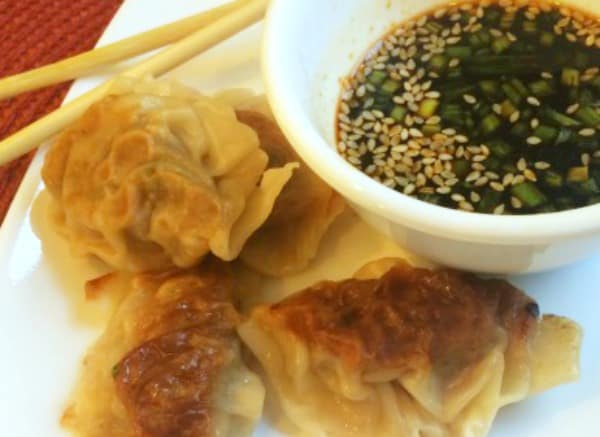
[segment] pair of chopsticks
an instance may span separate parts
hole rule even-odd
[[[164,50],[122,73],[128,77],[159,76],[232,36],[263,18],[267,8],[268,0],[238,0],[211,10],[91,51],[44,67],[0,80],[0,99],[31,90],[80,77],[97,67],[126,59],[169,44]],[[47,139],[62,130],[81,116],[89,106],[108,94],[114,81],[111,79],[9,137],[0,143],[0,165],[12,160],[36,148]]]

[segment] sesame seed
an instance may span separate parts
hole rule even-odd
[[[407,195],[409,195],[413,193],[415,191],[416,187],[415,185],[411,183],[404,187],[403,193]]]
[[[537,177],[535,173],[530,169],[525,169],[523,172],[523,176],[527,179],[534,182],[537,181]]]
[[[514,179],[514,175],[511,173],[507,173],[503,178],[503,182],[502,180],[503,185],[507,186],[511,185]]]
[[[579,108],[580,107],[579,103],[574,103],[576,104],[571,105],[566,109],[566,113],[570,115],[570,114],[574,114]]]
[[[512,196],[510,200],[511,202],[511,206],[516,209],[518,209],[522,208],[523,205],[521,200],[516,197]]]
[[[516,123],[520,118],[520,111],[516,110],[510,115],[509,120],[512,123]]]
[[[589,166],[591,159],[590,155],[587,153],[583,153],[580,158],[583,165],[585,166]]]
[[[525,183],[525,176],[521,175],[516,175],[513,180],[512,183],[514,185],[518,185],[523,183],[524,181]]]
[[[474,182],[474,185],[479,187],[482,186],[486,185],[489,181],[488,177],[482,176]]]
[[[541,105],[540,101],[536,97],[530,96],[528,98],[527,96],[527,101],[530,105],[538,107]]]
[[[477,192],[473,191],[471,192],[470,193],[470,198],[471,202],[476,203],[478,203],[481,199],[481,197]]]
[[[591,128],[585,128],[583,129],[582,129],[578,132],[580,136],[589,137],[595,135],[596,131],[595,129]]]
[[[501,215],[503,214],[505,210],[505,206],[504,204],[500,204],[500,205],[496,207],[493,211],[493,214],[497,215]]]
[[[540,126],[538,125],[540,124],[538,119],[537,118],[533,118],[530,123],[530,125],[532,129],[535,129]]]
[[[469,141],[467,137],[463,135],[456,135],[455,138],[456,142],[461,143],[467,143]]]
[[[471,182],[476,180],[480,178],[481,177],[481,173],[478,171],[474,171],[470,173],[469,173],[465,179],[466,182]]]
[[[539,161],[534,164],[535,169],[544,170],[551,168],[551,164],[547,162],[543,161]]]
[[[469,104],[473,105],[473,104],[477,103],[477,99],[472,95],[468,94],[464,94],[463,97],[464,101]]]
[[[526,141],[530,145],[537,145],[541,144],[542,140],[538,137],[534,136],[529,136]]]
[[[450,68],[454,68],[460,65],[460,59],[456,58],[454,58],[449,61],[448,65]]]
[[[524,158],[521,158],[517,163],[517,168],[519,171],[523,171],[527,168],[527,164]]]
[[[436,190],[437,193],[442,194],[448,194],[451,192],[451,188],[447,186],[442,186],[444,187],[438,187]]]
[[[498,182],[493,181],[488,185],[494,190],[500,192],[504,191],[504,185]]]
[[[475,210],[472,204],[466,201],[464,201],[459,203],[459,209],[466,211],[472,212]]]

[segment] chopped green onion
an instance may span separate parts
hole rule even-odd
[[[537,31],[537,23],[534,21],[525,20],[522,27],[524,32],[531,33],[533,33]]]
[[[435,71],[441,71],[445,70],[449,61],[447,57],[443,55],[439,54],[433,56],[430,60],[429,64],[430,68],[434,70]]]
[[[540,43],[542,46],[549,47],[553,45],[555,40],[555,37],[553,33],[549,32],[542,32],[540,36]]]
[[[506,100],[502,102],[501,107],[501,115],[508,119],[516,110],[517,112],[517,108],[510,100]]]
[[[439,125],[435,125],[427,124],[429,125],[424,125],[422,129],[422,133],[426,136],[430,137],[436,134],[437,133],[441,132],[441,126]]]
[[[513,78],[510,83],[513,87],[515,89],[520,93],[522,97],[526,97],[529,96],[529,91],[523,82],[517,78]]]
[[[500,169],[502,165],[502,161],[501,160],[493,156],[489,156],[485,161],[485,166],[487,170],[492,171],[496,171]]]
[[[512,85],[507,83],[502,83],[501,87],[504,93],[508,98],[512,102],[516,105],[521,104],[519,103],[523,100],[521,95]]]
[[[497,81],[491,80],[483,80],[478,83],[479,87],[481,90],[487,97],[492,98],[498,95],[499,91],[499,84]]]
[[[573,132],[569,129],[562,127],[559,130],[559,131],[558,135],[555,141],[555,145],[558,145],[566,143],[570,141],[573,135]]]
[[[514,136],[521,138],[525,138],[530,135],[529,134],[529,125],[523,122],[518,122],[520,123],[515,123],[513,127],[511,128],[510,133]]]
[[[502,37],[496,38],[492,43],[491,47],[494,53],[499,54],[505,51],[510,47],[511,43],[511,42],[507,37],[503,36]]]
[[[465,59],[471,57],[473,52],[472,48],[468,46],[450,46],[445,50],[446,55],[452,58]]]
[[[549,120],[553,122],[558,124],[563,127],[571,127],[578,126],[582,123],[553,109],[549,107],[545,107],[543,111],[543,115]]]
[[[579,70],[572,68],[563,68],[561,76],[561,80],[562,84],[567,85],[565,86],[575,87],[579,86],[580,82],[580,74]]]
[[[575,117],[582,122],[587,126],[594,128],[600,127],[600,114],[593,108],[589,106],[580,108],[575,114]]]
[[[549,144],[553,142],[557,137],[559,133],[558,129],[551,126],[543,125],[539,125],[534,131],[534,136],[540,138],[544,143]]]
[[[504,141],[499,139],[495,139],[489,141],[486,143],[492,155],[499,158],[505,158],[512,154],[512,149],[511,145]]]
[[[463,73],[462,68],[458,67],[452,67],[447,73],[447,78],[450,79],[458,79],[463,77]]]
[[[551,82],[547,80],[539,80],[529,84],[529,88],[534,95],[538,97],[545,97],[554,94],[555,90]]]
[[[395,106],[390,115],[395,121],[399,122],[403,122],[405,117],[408,112],[409,111],[405,108],[401,106]]]
[[[488,114],[485,118],[481,120],[480,128],[483,134],[486,135],[492,134],[494,132],[500,127],[502,122],[496,115],[492,113],[493,114]]]
[[[452,163],[452,170],[456,175],[457,177],[462,178],[466,177],[470,171],[470,162],[465,159],[455,159]]]
[[[473,107],[473,111],[479,118],[483,118],[493,111],[490,105],[483,101],[478,101]]]
[[[368,76],[367,81],[373,85],[378,86],[382,84],[387,78],[387,74],[383,71],[379,70],[375,70]]]
[[[563,184],[563,179],[562,175],[556,172],[550,170],[545,172],[543,179],[546,184],[550,187],[555,188],[560,188]]]
[[[578,167],[572,167],[568,169],[567,176],[567,182],[581,182],[585,181],[589,179],[589,168],[586,166],[580,166]]]
[[[382,84],[381,89],[382,92],[388,95],[393,95],[401,86],[400,82],[390,79],[388,79]]]
[[[440,101],[436,99],[424,99],[421,103],[418,111],[419,115],[424,118],[428,118],[434,115],[439,106]]]
[[[480,201],[477,206],[477,212],[490,213],[501,203],[502,193],[492,190],[486,190],[483,194]]]
[[[523,182],[523,183],[513,186],[511,191],[512,195],[518,198],[523,204],[529,208],[536,208],[542,205],[547,202],[547,199],[543,193],[538,189],[536,185],[530,182]]]

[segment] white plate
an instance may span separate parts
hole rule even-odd
[[[107,313],[100,307],[84,303],[82,289],[85,279],[95,277],[100,271],[99,266],[71,257],[63,242],[57,238],[47,224],[44,211],[47,197],[36,197],[41,188],[40,172],[42,157],[40,153],[32,164],[0,232],[0,275],[3,284],[0,293],[0,419],[3,437],[55,437],[69,435],[59,427],[59,418],[76,377],[81,358],[86,348],[100,332]],[[512,279],[540,302],[543,311],[569,316],[583,325],[585,333],[581,364],[582,378],[578,383],[564,386],[502,411],[491,433],[492,437],[524,436],[533,437],[597,436],[600,423],[600,316],[600,293],[596,293],[600,278],[600,256],[574,266],[550,273]],[[310,270],[297,277],[270,284],[270,289],[292,291],[323,278],[338,279],[351,274],[362,263],[380,256],[402,254],[401,250],[375,233],[348,213],[327,237],[317,260]],[[260,25],[254,27],[174,71],[171,75],[204,91],[233,86],[260,88],[259,62]],[[175,1],[166,6],[164,0],[128,0],[100,42],[106,43],[221,3],[213,0]],[[77,81],[68,97],[72,98],[88,89],[101,79]],[[264,423],[256,433],[257,437],[278,435]]]

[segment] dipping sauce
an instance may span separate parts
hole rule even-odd
[[[403,22],[377,42],[353,74],[344,80],[337,121],[338,151],[349,163],[390,188],[438,205],[469,211],[499,214],[527,214],[559,211],[600,203],[600,18],[568,7],[559,7],[549,2],[504,0],[499,2],[484,1],[452,4]]]

